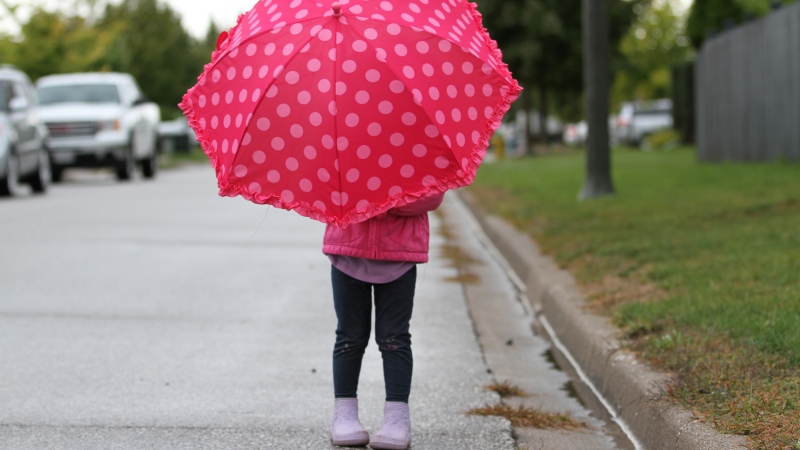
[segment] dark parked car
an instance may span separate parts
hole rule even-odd
[[[38,117],[36,93],[29,78],[22,72],[11,66],[4,65],[0,67],[0,196],[11,196],[18,192],[19,183],[29,184],[35,193],[45,193],[50,182],[51,174],[49,157],[45,144],[47,129]]]

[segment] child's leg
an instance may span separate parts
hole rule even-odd
[[[409,325],[412,313],[416,279],[416,265],[401,277],[390,283],[375,285],[376,333],[376,341],[382,354],[386,395],[386,401],[407,403],[410,393],[413,363]]]
[[[350,277],[332,266],[332,278],[334,305],[338,321],[333,358],[334,393],[336,398],[356,398],[359,378],[363,355],[369,340],[371,328],[372,285]]]

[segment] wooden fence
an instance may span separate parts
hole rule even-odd
[[[769,15],[707,39],[697,57],[695,68],[696,134],[699,157],[703,161],[766,161],[781,160],[800,161],[800,2],[775,10]]]

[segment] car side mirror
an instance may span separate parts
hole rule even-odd
[[[29,103],[27,99],[23,97],[15,97],[9,101],[9,110],[12,112],[17,112],[25,110],[29,108]]]
[[[150,102],[151,101],[147,98],[143,96],[136,99],[133,104],[135,106],[145,104]]]

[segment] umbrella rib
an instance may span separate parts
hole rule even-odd
[[[338,187],[338,191],[340,195],[340,204],[338,205],[340,209],[340,216],[344,216],[344,202],[342,196],[342,188],[343,184],[342,179],[342,168],[338,143],[339,134],[338,125],[339,120],[338,103],[338,96],[336,88],[338,77],[339,64],[334,64],[333,79],[333,96],[336,103],[336,112],[333,123],[334,131],[334,143],[336,150],[336,161],[339,168],[337,171]],[[334,48],[336,51],[336,55],[337,61],[340,57],[339,50],[339,43],[337,39],[334,39]],[[337,18],[335,25],[335,31],[334,36],[339,33],[339,28],[341,23]]]

